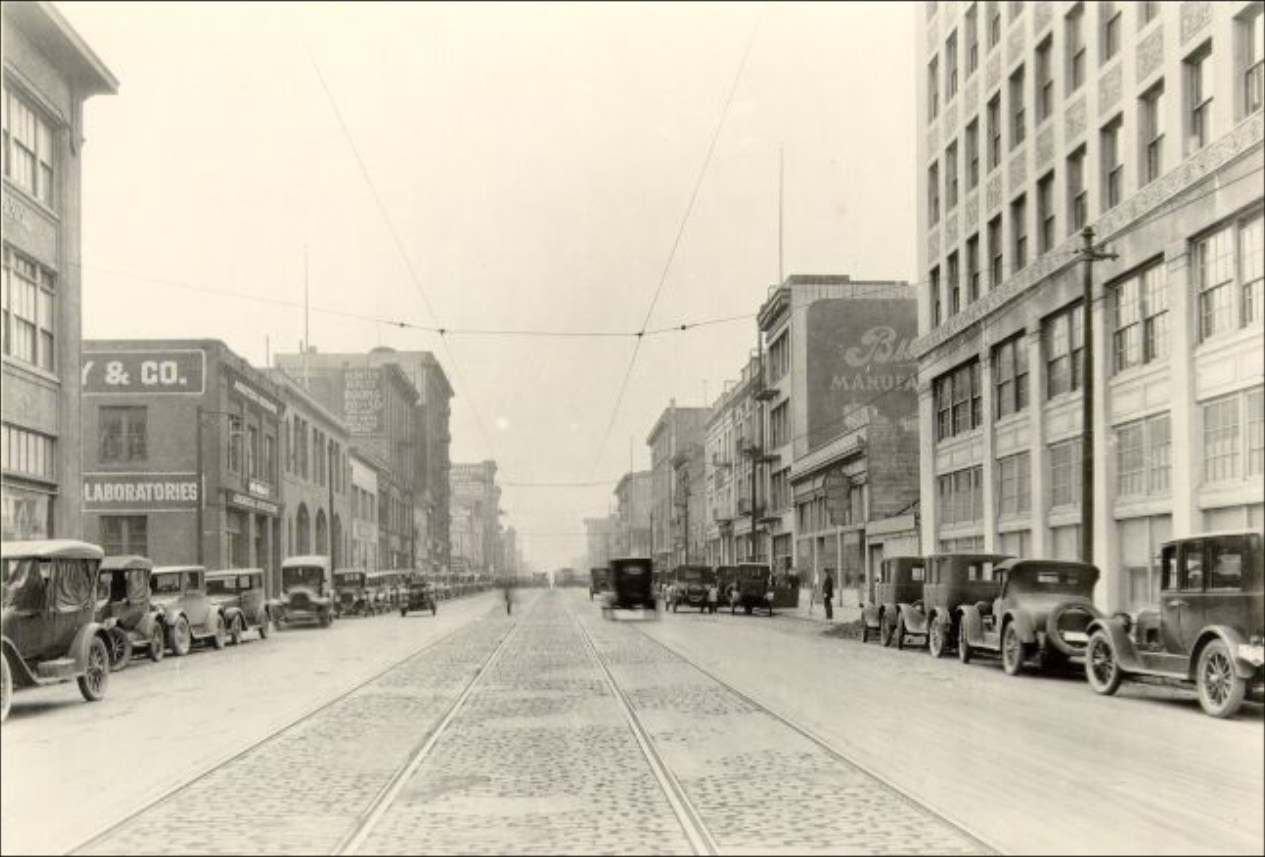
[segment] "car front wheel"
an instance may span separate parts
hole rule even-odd
[[[947,647],[948,637],[948,629],[942,616],[937,615],[932,619],[928,635],[928,648],[932,657],[939,658],[943,656]]]
[[[214,633],[211,639],[212,647],[217,650],[223,649],[226,643],[227,635],[227,630],[224,618],[222,614],[217,614],[215,620]]]
[[[149,658],[155,662],[161,661],[165,653],[165,639],[163,626],[160,622],[154,621],[150,633],[147,653]]]
[[[1016,676],[1022,671],[1025,658],[1025,647],[1013,623],[1009,623],[1003,632],[1002,649],[1003,668],[1007,675]]]
[[[107,631],[108,640],[107,645],[111,671],[118,671],[128,667],[132,654],[132,643],[126,631],[121,628],[114,626]]]
[[[905,647],[906,628],[903,615],[899,615],[897,619],[894,633],[895,645],[898,650],[903,650]]]
[[[186,617],[180,615],[169,630],[169,640],[173,655],[179,657],[187,655],[191,647],[192,639],[190,626]]]
[[[1087,644],[1085,664],[1086,678],[1094,691],[1103,695],[1111,695],[1116,692],[1122,681],[1121,669],[1109,635],[1105,630],[1100,629],[1093,632]]]
[[[258,629],[259,633],[260,639],[267,639],[272,629],[272,618],[270,613],[265,612],[264,616]]]
[[[879,622],[880,642],[883,647],[891,647],[893,640],[893,627],[889,614],[884,613],[880,617]]]
[[[1208,643],[1200,654],[1196,675],[1199,700],[1204,712],[1216,718],[1229,718],[1237,712],[1243,701],[1246,689],[1246,682],[1237,673],[1228,647],[1221,639],[1214,639]]]
[[[106,643],[99,637],[94,637],[89,647],[85,673],[77,678],[77,682],[82,695],[89,702],[101,700],[105,695],[109,680],[110,669],[109,654]]]

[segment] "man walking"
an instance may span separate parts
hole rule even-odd
[[[833,620],[833,610],[832,605],[834,584],[831,572],[827,569],[822,585],[822,598],[828,622]]]

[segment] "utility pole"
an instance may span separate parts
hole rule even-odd
[[[1081,561],[1093,563],[1095,501],[1094,492],[1095,457],[1094,452],[1095,439],[1093,418],[1095,402],[1093,363],[1094,359],[1092,315],[1093,294],[1092,287],[1092,267],[1094,262],[1118,258],[1117,254],[1106,252],[1094,246],[1094,230],[1088,225],[1082,230],[1083,246],[1079,253],[1084,261],[1082,306],[1083,318],[1082,412],[1081,487]]]

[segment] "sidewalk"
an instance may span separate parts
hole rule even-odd
[[[823,626],[858,624],[861,618],[861,609],[855,605],[839,605],[839,595],[834,596],[833,619],[827,621],[824,605],[819,601],[815,601],[810,605],[810,591],[806,589],[801,591],[798,607],[792,608],[778,608],[775,612],[775,617],[783,616],[817,623]]]

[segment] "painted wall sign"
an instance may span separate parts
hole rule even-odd
[[[264,513],[269,515],[276,516],[280,514],[280,507],[276,504],[238,492],[229,492],[227,499],[230,504]]]
[[[205,353],[200,350],[163,350],[165,351],[83,352],[81,377],[84,394],[200,394],[204,393]]]
[[[381,385],[381,371],[376,368],[347,368],[344,373],[344,421],[351,435],[374,434],[381,431],[381,414],[384,403],[384,395]]]
[[[84,473],[83,478],[83,511],[148,511],[193,509],[197,507],[199,496],[197,475],[189,473]]]

